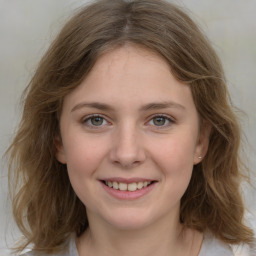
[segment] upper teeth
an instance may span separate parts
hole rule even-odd
[[[152,183],[153,182],[148,181],[140,182],[135,183],[137,182],[129,183],[130,184],[120,182],[112,181],[114,182],[108,181],[106,181],[105,184],[109,187],[113,188],[117,190],[127,191],[135,191],[139,189],[142,189],[143,187],[147,187],[148,185]]]

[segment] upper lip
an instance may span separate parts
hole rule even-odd
[[[103,181],[111,181],[111,182],[115,181],[121,183],[119,182],[124,183],[128,183],[126,184],[132,183],[143,182],[148,181],[153,182],[151,181],[156,181],[156,180],[148,178],[142,178],[138,177],[130,178],[114,177],[111,177],[109,178],[100,179]]]

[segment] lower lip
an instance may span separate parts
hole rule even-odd
[[[109,187],[103,183],[101,182],[102,185],[105,190],[112,196],[118,199],[127,200],[132,200],[137,199],[146,195],[147,194],[155,187],[156,183],[156,182],[153,183],[148,186],[141,189],[139,189],[135,191],[123,191],[114,189]]]

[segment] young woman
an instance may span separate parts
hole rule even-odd
[[[125,1],[121,0],[95,1],[79,11],[64,27],[42,60],[25,93],[23,117],[16,136],[9,150],[10,158],[10,180],[15,180],[13,206],[15,219],[24,236],[24,241],[16,250],[20,251],[30,244],[34,247],[27,255],[104,255],[144,256],[155,255],[195,256],[234,255],[229,245],[253,242],[253,231],[243,223],[244,208],[239,189],[239,185],[244,174],[238,155],[240,136],[239,126],[232,110],[221,63],[207,40],[194,23],[181,9],[172,4],[157,0]]]

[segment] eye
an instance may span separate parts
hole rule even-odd
[[[97,115],[93,115],[93,116],[86,117],[83,121],[83,125],[84,124],[91,127],[98,127],[103,126],[108,124],[108,122],[101,116]]]
[[[158,127],[165,127],[171,124],[172,123],[174,123],[174,121],[169,117],[162,115],[156,115],[158,116],[154,116],[149,122],[150,125]]]

